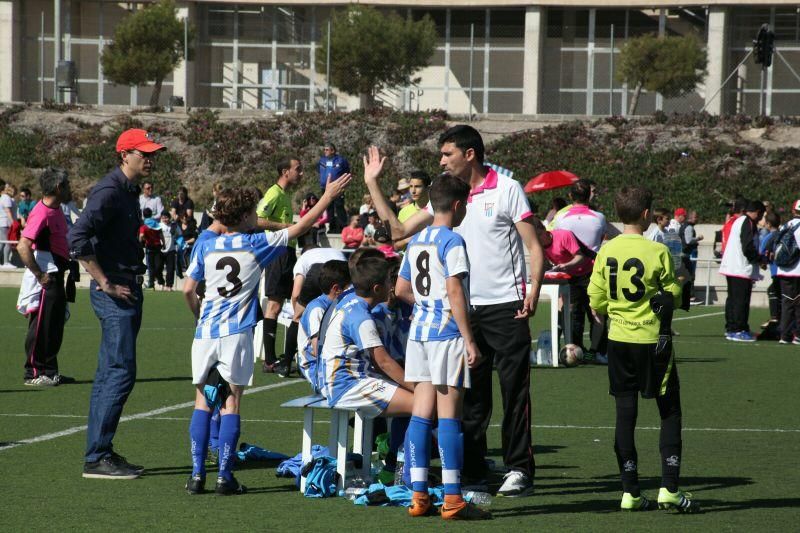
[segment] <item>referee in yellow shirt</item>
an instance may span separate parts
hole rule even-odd
[[[296,249],[297,243],[294,239],[290,241],[287,253],[269,264],[264,271],[264,287],[268,302],[264,312],[263,338],[265,355],[262,371],[266,374],[284,370],[283,374],[289,375],[289,366],[280,369],[275,351],[275,340],[277,328],[277,318],[285,300],[290,298],[293,285],[293,269],[297,259]],[[291,158],[279,162],[277,166],[278,179],[276,183],[269,188],[257,206],[258,224],[259,229],[273,231],[290,227],[294,216],[291,198],[287,191],[301,182],[303,175],[303,168],[299,159]],[[291,358],[293,354],[290,339],[294,339],[296,344],[297,332],[296,327],[293,335],[290,329],[287,333],[287,342],[285,358]]]

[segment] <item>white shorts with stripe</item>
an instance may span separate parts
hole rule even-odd
[[[231,335],[214,339],[194,339],[192,346],[192,366],[193,384],[204,384],[208,373],[216,363],[220,374],[228,383],[241,386],[252,385],[254,351],[253,340],[253,329]]]
[[[428,341],[422,342],[409,339],[406,346],[405,379],[410,382],[429,382],[433,385],[445,385],[462,388],[471,388],[471,383],[464,340],[460,337],[436,341]]]
[[[373,377],[364,377],[342,395],[333,407],[344,409],[357,409],[368,418],[373,418],[379,416],[388,406],[397,390],[398,385],[391,381],[385,379]]]

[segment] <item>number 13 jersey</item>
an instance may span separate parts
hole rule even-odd
[[[665,245],[634,234],[622,234],[602,246],[597,255],[587,291],[590,299],[590,306],[602,314],[607,314],[610,322],[608,338],[615,341],[637,344],[649,344],[658,342],[660,321],[651,308],[650,299],[661,289],[674,295],[676,305],[680,303],[681,287],[676,281],[674,266],[669,250]]]
[[[408,339],[419,341],[433,341],[460,337],[460,332],[452,314],[447,292],[446,281],[448,277],[460,276],[467,304],[469,305],[468,277],[469,269],[469,261],[464,239],[446,226],[432,226],[424,229],[413,237],[407,247],[399,275],[411,283],[415,299],[415,305]]]
[[[263,267],[287,251],[288,231],[284,229],[276,232],[261,232],[253,234],[229,234],[206,239],[196,245],[187,273],[194,281],[206,281],[205,297],[202,304],[195,334],[195,339],[212,339],[228,336],[253,328],[259,319],[257,293]]]

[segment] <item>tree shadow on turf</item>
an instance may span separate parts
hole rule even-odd
[[[677,362],[684,364],[687,363],[715,363],[719,362],[728,361],[728,358],[716,357],[691,357],[677,356],[676,358]]]
[[[0,390],[0,393],[23,393],[36,392],[40,392],[44,389],[37,389],[27,388],[25,389],[16,389]]]

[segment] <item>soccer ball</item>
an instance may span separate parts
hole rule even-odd
[[[581,348],[574,344],[567,344],[561,348],[559,352],[559,364],[564,366],[571,367],[578,365],[583,360],[583,353]]]

